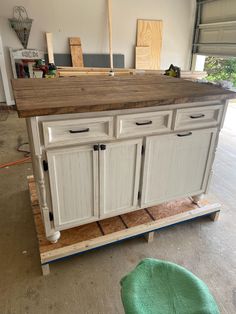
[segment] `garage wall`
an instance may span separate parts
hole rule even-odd
[[[106,6],[106,0],[42,0],[38,1],[28,0],[21,0],[19,3],[14,0],[0,1],[0,32],[2,36],[5,54],[7,58],[7,66],[8,74],[11,75],[11,70],[9,60],[7,47],[22,48],[13,30],[9,28],[8,18],[12,16],[12,10],[15,5],[21,5],[25,7],[28,13],[29,17],[34,19],[29,41],[28,48],[36,48],[46,51],[44,32],[48,31],[54,33],[54,51],[58,53],[64,53],[69,52],[68,41],[68,37],[73,36],[80,36],[82,41],[83,51],[87,53],[108,53],[108,40]],[[179,66],[185,71],[189,68],[191,53],[191,47],[194,21],[195,7],[195,0],[113,0],[113,45],[114,53],[121,53],[125,55],[125,63],[126,67],[134,67],[134,49],[136,42],[136,22],[138,18],[147,19],[162,19],[164,23],[163,36],[163,46],[161,60],[161,68],[165,69],[172,63]]]

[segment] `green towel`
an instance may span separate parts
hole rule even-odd
[[[122,300],[126,314],[199,314],[218,314],[220,313],[214,299],[205,283],[183,267],[169,262],[153,259],[145,259],[136,266],[137,267],[121,280],[121,294]]]

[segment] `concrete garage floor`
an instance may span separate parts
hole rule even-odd
[[[129,240],[103,248],[53,264],[51,268],[51,275],[47,277],[42,277],[39,259],[37,243],[27,187],[26,176],[32,173],[31,163],[20,165],[0,170],[0,313],[9,314],[33,313],[37,314],[56,313],[103,314],[124,313],[120,298],[120,279],[131,270],[143,258],[150,257],[172,261],[185,267],[204,280],[216,298],[222,313],[236,314],[236,233],[235,222],[236,210],[235,206],[236,190],[236,108],[231,105],[228,111],[225,127],[220,137],[219,146],[214,166],[214,174],[210,192],[211,198],[218,199],[224,206],[218,222],[213,223],[207,218],[171,227],[156,233],[154,242],[148,245],[143,238]],[[0,122],[0,163],[16,160],[24,156],[15,150],[19,136],[26,142],[27,137],[24,119],[18,119],[16,113],[11,113],[6,122]]]

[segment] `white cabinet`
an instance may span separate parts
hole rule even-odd
[[[91,146],[77,147],[72,148],[56,149],[47,152],[48,165],[52,203],[55,229],[59,230],[68,228],[98,219],[98,151],[94,151],[92,144]]]
[[[99,162],[100,170],[100,218],[117,215],[123,212],[127,212],[136,209],[138,204],[138,193],[140,177],[141,157],[142,139],[136,139],[134,140],[123,141],[110,143],[106,145],[100,145],[99,157],[100,163]]]
[[[215,143],[216,129],[205,129],[203,130],[192,131],[181,133],[152,136],[147,137],[146,142],[143,179],[141,205],[146,206],[156,205],[160,203],[180,197],[195,195],[202,193],[205,189],[209,173],[209,169],[212,159],[212,155]]]
[[[126,141],[80,147],[60,149],[54,149],[47,152],[48,165],[55,229],[60,230],[79,225],[93,221],[103,217],[107,217],[117,215],[137,208],[138,202],[138,193],[140,177],[142,139]]]
[[[31,129],[32,145],[35,152],[32,156],[38,176],[37,183],[43,194],[40,204],[44,215],[46,233],[48,240],[55,231],[66,229],[110,217],[184,197],[195,196],[195,199],[207,190],[208,183],[218,135],[224,116],[225,104],[214,101],[196,105],[192,104],[188,106],[175,105],[164,108],[128,110],[113,112],[109,111],[102,114],[93,113],[32,118],[28,123]],[[43,171],[42,160],[48,161],[48,170]]]

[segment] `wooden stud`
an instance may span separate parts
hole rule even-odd
[[[153,242],[154,238],[154,232],[155,234],[154,230],[153,232],[146,233],[144,236],[147,242],[149,243]]]
[[[49,264],[43,264],[42,266],[41,264],[42,272],[43,276],[46,276],[50,274],[50,268]]]
[[[113,56],[112,39],[112,15],[111,0],[108,0],[107,4],[108,6],[108,21],[109,37],[109,46],[110,62],[110,67],[112,71],[114,66],[113,63]]]
[[[48,58],[49,63],[50,63],[54,64],[54,60],[53,45],[53,34],[48,32],[46,32],[46,40],[47,44]]]
[[[209,216],[212,221],[214,221],[214,222],[219,220],[220,211],[216,211],[218,212],[213,213]]]

